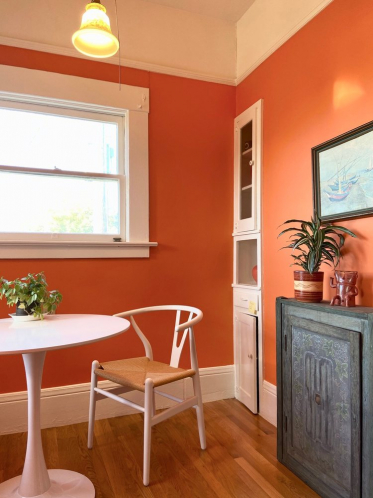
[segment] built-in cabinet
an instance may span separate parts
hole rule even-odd
[[[373,498],[373,432],[372,428],[373,410],[373,308],[331,306],[327,303],[313,304],[298,302],[292,299],[278,298],[277,303],[277,345],[278,459],[324,498]]]
[[[235,123],[234,201],[234,222],[233,233],[234,255],[233,287],[234,299],[234,328],[236,397],[254,413],[259,411],[259,386],[262,381],[261,362],[261,279],[262,275],[261,258],[261,164],[262,122],[262,101],[259,101],[236,118]]]

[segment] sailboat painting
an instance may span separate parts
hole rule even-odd
[[[312,149],[314,196],[314,208],[323,221],[330,221],[373,214],[373,121],[318,146]]]

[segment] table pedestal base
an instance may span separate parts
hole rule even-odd
[[[51,482],[51,487],[43,494],[35,496],[34,498],[56,498],[60,497],[69,498],[95,498],[95,490],[91,481],[86,477],[73,471],[52,469],[54,470],[48,470],[49,477]],[[0,484],[0,494],[1,498],[25,498],[17,492],[21,481],[21,475]]]

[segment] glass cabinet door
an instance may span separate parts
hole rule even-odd
[[[240,157],[240,189],[239,194],[240,198],[239,219],[244,220],[251,219],[253,215],[253,159],[252,124],[252,120],[240,130],[241,138]]]
[[[256,163],[256,152],[257,148],[256,139],[256,109],[250,108],[239,117],[236,120],[235,155],[235,213],[234,232],[241,233],[258,229],[256,204],[258,199],[258,192]]]

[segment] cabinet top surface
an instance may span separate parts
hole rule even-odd
[[[357,306],[353,307],[333,306],[330,305],[329,301],[323,301],[320,303],[307,303],[298,301],[292,298],[278,297],[276,300],[278,304],[286,304],[316,311],[320,311],[328,313],[344,315],[349,316],[354,316],[358,315],[359,318],[368,318],[368,315],[373,315],[373,307],[367,307]]]

